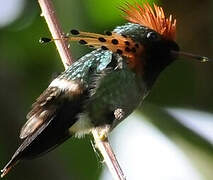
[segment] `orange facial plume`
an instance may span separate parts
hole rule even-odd
[[[125,19],[126,19],[130,22],[142,25],[154,30],[166,38],[166,39],[175,40],[176,32],[176,19],[173,19],[171,14],[168,19],[167,17],[166,17],[162,8],[154,4],[154,8],[153,8],[147,3],[142,6],[136,2],[134,6],[128,3],[126,3],[126,7],[122,7],[120,8],[126,15],[125,14]]]

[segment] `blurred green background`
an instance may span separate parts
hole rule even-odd
[[[0,112],[1,116],[0,127],[0,167],[4,166],[16,149],[20,141],[18,136],[20,128],[26,120],[25,116],[30,109],[31,104],[48,85],[56,74],[64,70],[59,56],[53,43],[42,45],[38,43],[40,37],[51,36],[44,20],[40,15],[40,10],[37,1],[17,0],[0,1],[1,14],[0,19],[0,42]],[[201,176],[205,180],[209,180],[213,179],[213,148],[211,142],[179,121],[164,109],[168,107],[188,109],[213,113],[213,85],[212,81],[213,73],[213,63],[200,63],[192,60],[180,58],[162,73],[142,107],[140,107],[138,111],[148,122],[153,127],[157,129],[171,141],[175,144],[178,149],[188,158],[191,164]],[[31,161],[24,161],[4,179],[12,180],[23,179],[34,180],[55,179],[94,180],[99,179],[103,168],[100,158],[95,154],[91,145],[91,138],[87,138],[81,139],[71,139],[52,152],[38,159]],[[167,15],[171,13],[177,20],[177,41],[182,50],[213,57],[213,0],[208,0],[204,1],[194,0],[181,1],[177,0],[160,0],[155,2],[163,7]],[[67,0],[57,1],[53,1],[58,16],[63,28],[64,32],[69,32],[70,29],[79,29],[85,31],[101,33],[105,30],[112,30],[115,26],[123,24],[125,22],[120,15],[119,6],[126,1],[131,2],[130,0],[110,0],[106,1],[100,0]],[[71,50],[75,60],[91,50],[76,44],[71,44]],[[11,10],[6,8],[12,6]],[[175,163],[172,165],[175,170]],[[126,156],[131,156],[131,154],[126,154]],[[140,175],[137,180],[141,180]],[[11,19],[6,18],[10,15]],[[122,124],[129,123],[124,121]],[[131,129],[130,133],[135,129]]]

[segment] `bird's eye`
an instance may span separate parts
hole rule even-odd
[[[147,39],[152,40],[150,41],[155,41],[159,39],[159,37],[157,33],[153,32],[149,32],[148,34],[147,32]]]

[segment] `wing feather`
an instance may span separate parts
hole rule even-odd
[[[57,101],[58,97],[64,93],[58,88],[56,87],[48,87],[39,97],[36,101],[32,106],[32,110],[27,114],[27,118],[28,120],[24,125],[21,130],[20,134],[20,138],[23,139],[27,137],[37,130],[43,123],[51,118],[57,109],[58,103],[57,103],[53,101]]]

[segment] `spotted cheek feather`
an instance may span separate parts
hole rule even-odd
[[[144,48],[141,44],[134,41],[131,38],[124,35],[112,32],[107,32],[106,35],[99,34],[86,32],[82,32],[77,30],[71,30],[71,35],[67,38],[72,41],[78,41],[81,45],[86,45],[93,48],[100,48],[104,50],[109,50],[122,56],[126,58],[131,69],[135,69],[138,73],[139,72],[138,65],[141,65],[139,61],[139,58],[143,52]]]

